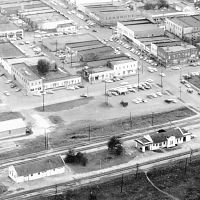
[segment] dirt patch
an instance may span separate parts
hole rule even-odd
[[[53,104],[45,106],[45,107],[44,111],[43,111],[43,107],[39,107],[35,108],[35,110],[40,112],[57,112],[65,110],[73,109],[73,108],[81,106],[87,104],[92,100],[95,98],[93,97],[89,97],[85,98],[74,100],[69,101],[55,104]]]
[[[195,86],[200,89],[200,76],[193,76],[189,79],[187,79],[187,81]]]
[[[24,119],[24,117],[21,113],[17,112],[4,112],[0,113],[0,121],[4,121],[13,119],[22,118]]]
[[[51,122],[51,123],[56,124],[61,124],[65,121],[59,116],[50,116],[48,117]]]

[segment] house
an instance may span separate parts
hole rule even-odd
[[[56,29],[58,31],[56,32],[69,33],[77,33],[77,26],[73,23],[66,23],[64,24],[59,24]]]
[[[9,166],[9,177],[14,181],[17,183],[26,182],[24,181],[29,181],[49,176],[65,173],[65,164],[61,157],[59,156],[56,156],[52,157],[47,157],[30,161],[23,163]]]
[[[144,152],[147,150],[155,150],[163,148],[168,148],[176,146],[181,143],[186,142],[191,140],[191,133],[189,133],[189,132],[179,128],[175,128],[177,129],[171,129],[159,131],[150,135],[146,135],[142,137],[135,140],[136,144],[136,148],[143,152]]]
[[[15,118],[17,119],[13,119],[2,121],[0,121],[0,139],[4,139],[12,137],[16,137],[18,136],[25,135],[26,133],[26,124],[22,118]]]

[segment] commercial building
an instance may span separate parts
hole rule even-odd
[[[14,39],[19,38],[23,38],[23,29],[22,29],[18,27],[14,24],[13,23],[9,23],[3,24],[5,23],[0,23],[0,40],[1,38]]]
[[[145,38],[160,37],[164,35],[164,29],[160,28],[157,24],[153,24],[152,22],[147,19],[138,19],[140,20],[135,20],[127,22],[118,22],[117,25],[117,33],[125,37],[139,47],[139,48],[144,49],[146,48],[142,41],[139,40],[145,40]]]
[[[142,137],[135,140],[136,144],[136,148],[141,151],[144,152],[147,150],[156,150],[164,148],[169,148],[174,147],[178,145],[184,143],[182,142],[187,142],[191,140],[191,133],[188,132],[179,128],[176,129],[162,130],[155,133],[151,135],[146,135]]]
[[[157,49],[157,54],[159,59],[162,60],[163,64],[167,67],[175,65],[179,65],[188,63],[196,61],[199,59],[199,55],[198,50],[195,46],[188,44],[184,43],[180,45],[170,46],[169,46],[166,44],[162,45],[164,44],[159,45]]]
[[[45,7],[42,9],[38,9],[33,11],[27,12],[29,11],[21,12],[20,13],[20,17],[26,22],[30,24],[35,29],[41,29],[45,30],[52,29],[56,29],[58,25],[65,24],[72,22],[72,20],[70,20],[52,9],[50,9]]]
[[[180,11],[175,9],[176,8],[170,7],[169,8],[157,9],[149,10],[145,10],[142,8],[139,10],[142,12],[143,16],[147,18],[153,22],[161,24],[165,21],[166,18],[170,18],[174,17],[190,15],[193,14],[193,11],[191,12]]]
[[[36,63],[35,64],[31,64],[27,62],[23,62],[19,63],[12,64],[11,68],[13,79],[17,80],[23,87],[28,95],[29,94],[33,94],[41,92],[44,90],[55,89],[64,88],[70,85],[73,85],[81,83],[82,81],[80,76],[72,75],[71,75],[66,71],[59,69],[55,71],[54,69],[51,69],[45,77],[43,77],[38,73]]]
[[[84,73],[84,77],[91,83],[99,82],[100,81],[107,80],[111,79],[115,77],[123,77],[128,76],[135,75],[138,67],[138,61],[130,59],[126,59],[128,60],[119,60],[108,62],[108,64],[103,66],[90,67],[86,67],[83,71]]]
[[[26,124],[22,118],[18,118],[14,119],[11,119],[0,121],[0,139],[6,139],[15,137],[22,136],[26,135]]]
[[[166,30],[181,38],[185,38],[183,37],[188,34],[192,34],[194,41],[195,39],[195,37],[199,34],[196,34],[200,32],[200,16],[198,15],[194,15],[192,16],[174,17],[175,18],[166,19],[165,26]]]
[[[90,4],[94,3],[94,0],[83,0],[85,1],[79,0],[68,0],[68,2],[74,5],[78,6],[84,4],[82,5],[86,4]],[[104,4],[108,3],[110,1],[106,0],[95,0],[95,3]],[[112,0],[112,2],[117,2],[120,0]]]
[[[64,23],[66,24],[61,24],[57,25],[57,29],[56,27],[57,32],[66,33],[77,33],[77,26],[75,24],[71,23]]]
[[[11,0],[13,1],[7,0],[2,0],[4,1],[0,1],[0,9],[1,13],[8,15],[16,14],[15,15],[20,11],[20,10],[36,8],[46,7],[47,5],[42,2],[38,0],[31,1],[29,0]]]
[[[8,175],[14,182],[19,183],[27,181],[35,180],[41,178],[49,176],[56,175],[60,174],[65,173],[65,164],[61,157],[59,156],[56,156],[52,157],[48,157],[40,159],[33,160],[31,161],[27,161],[24,163],[13,165],[12,164],[9,168],[9,175]]]
[[[96,3],[97,4],[85,4],[78,7],[78,9],[85,13],[87,15],[101,25],[110,25],[117,24],[118,21],[127,21],[135,19],[142,16],[137,13],[137,12],[126,7],[121,4],[109,3],[100,4]]]

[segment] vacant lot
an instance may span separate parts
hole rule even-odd
[[[65,102],[54,104],[49,105],[45,106],[45,112],[57,112],[59,111],[72,109],[76,107],[78,107],[82,105],[84,105],[88,103],[93,99],[93,97],[89,97],[87,98],[83,98],[75,100]],[[43,112],[43,107],[38,107],[34,109],[38,111],[40,112]]]
[[[122,182],[122,176],[108,181],[105,183],[100,183],[96,185],[86,187],[72,191],[68,191],[65,195],[58,195],[56,199],[63,200],[84,200],[88,199],[91,192],[93,193],[97,200],[168,200],[172,199],[155,189],[148,181],[144,173],[140,173],[136,176],[135,174],[131,174],[124,176]],[[153,170],[147,173],[150,179],[157,187],[166,192],[181,200],[200,200],[200,176],[199,172],[200,168],[200,161],[198,157],[198,160],[194,160],[186,165],[185,166],[186,160],[181,161],[162,167]],[[54,197],[42,197],[34,198],[34,200],[51,200],[55,199],[55,195]]]
[[[66,126],[58,127],[58,129],[51,133],[51,137],[50,139],[53,146],[62,145],[72,142],[79,139],[88,141],[89,133],[91,138],[101,137],[108,136],[117,135],[124,132],[126,130],[131,130],[149,127],[152,125],[156,125],[166,123],[170,123],[176,120],[180,120],[194,115],[196,114],[191,110],[186,107],[183,107],[178,109],[166,112],[158,113],[154,113],[140,116],[119,118],[111,120],[107,120],[99,121],[98,119],[95,121],[78,121]]]
[[[191,78],[187,80],[189,82],[195,86],[200,89],[200,76],[192,76]]]

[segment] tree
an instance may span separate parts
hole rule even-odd
[[[114,136],[112,137],[111,137],[110,141],[109,139],[107,146],[108,144],[108,150],[113,153],[117,155],[121,155],[123,151],[123,147],[121,142],[119,138],[119,137]]]
[[[43,75],[45,75],[49,72],[50,68],[50,64],[48,60],[44,59],[40,59],[39,61],[38,59],[37,68],[38,72]]]
[[[160,0],[157,5],[158,7],[158,9],[164,8],[168,8],[169,6],[169,5],[166,0]]]

